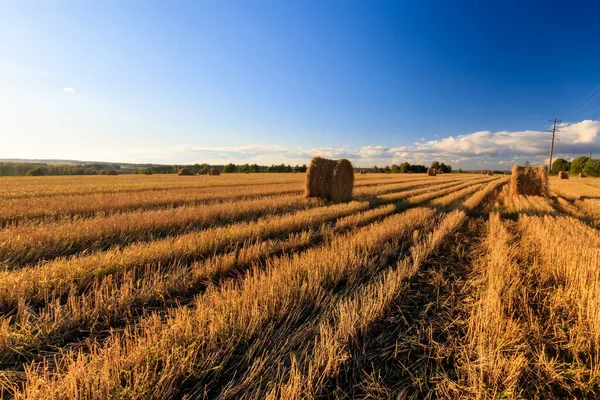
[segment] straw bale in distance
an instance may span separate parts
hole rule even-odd
[[[532,167],[524,167],[515,165],[512,170],[510,186],[510,192],[512,196],[520,195],[531,196],[547,196],[548,192],[548,174],[546,166]]]
[[[153,172],[150,170],[145,170],[144,173],[146,175],[153,175]]]
[[[212,175],[217,176],[215,175],[220,175],[220,170],[216,168],[210,168],[208,171],[208,175]]]
[[[558,175],[559,179],[569,179],[569,173],[566,171],[560,171]]]
[[[178,175],[183,176],[191,176],[194,174],[187,168],[183,168],[179,171]]]
[[[587,176],[587,174],[582,172],[580,172],[579,175],[580,178],[586,178]]]
[[[433,168],[428,168],[427,171],[427,175],[430,176],[436,176],[436,170]]]
[[[113,175],[118,175],[118,173],[114,170],[110,170],[106,172],[106,175],[110,175],[115,176]]]
[[[494,174],[495,173],[491,170],[489,170],[488,173],[489,176],[493,176]]]
[[[305,197],[318,197],[329,200],[340,201],[347,201],[351,200],[354,181],[354,170],[351,163],[347,159],[335,160],[330,160],[319,157],[315,157],[311,161],[306,173]]]

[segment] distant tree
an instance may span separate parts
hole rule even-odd
[[[235,164],[231,163],[229,164],[227,164],[223,169],[223,173],[233,173],[237,172],[237,167]]]
[[[462,174],[463,172],[463,171],[460,167],[458,170],[458,173]]]
[[[304,164],[301,166],[296,166],[296,171],[300,173],[305,173],[307,170],[307,166],[308,165]]]
[[[432,161],[431,168],[438,170],[436,169],[439,169],[440,165],[441,164],[437,161],[434,161],[433,163]]]
[[[562,158],[557,158],[552,164],[552,168],[551,170],[552,174],[557,175],[559,172],[564,171],[568,171],[569,169],[569,162]]]
[[[42,176],[46,175],[45,170],[40,167],[36,167],[27,171],[26,175],[29,176]]]
[[[245,163],[247,164],[240,165],[238,168],[238,172],[243,173],[248,173],[250,168],[249,164]]]
[[[600,177],[600,159],[598,159],[592,158],[587,161],[582,171],[591,177]]]
[[[387,165],[383,168],[382,172],[386,173],[390,173],[391,172],[391,168]]]
[[[400,167],[398,165],[394,164],[392,164],[391,169],[391,173],[399,173],[400,171]]]
[[[524,165],[527,167],[530,166],[530,162],[527,160],[526,160]]]
[[[260,172],[260,169],[258,165],[256,164],[251,164],[249,167],[249,172],[252,173],[256,173]]]
[[[410,171],[411,167],[410,163],[406,162],[403,162],[400,166],[400,172],[403,173],[408,173],[406,172]]]
[[[583,169],[585,165],[590,158],[585,156],[581,156],[574,159],[571,164],[570,173],[573,174],[577,174],[583,171]]]
[[[376,166],[372,166],[374,167],[370,170],[374,173],[378,173],[379,172],[379,168]]]

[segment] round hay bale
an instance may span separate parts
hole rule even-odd
[[[361,170],[360,173],[361,174],[365,174],[368,173],[364,170]]]
[[[491,170],[486,173],[490,176],[493,176],[494,174],[495,173]]]
[[[543,166],[535,167],[523,167],[515,165],[512,170],[510,185],[510,192],[512,196],[520,195],[531,196],[548,196],[548,172],[547,167]]]
[[[109,175],[113,176],[118,175],[117,171],[113,170],[110,170],[106,172],[106,175]]]
[[[207,175],[209,170],[206,168],[199,170],[198,175]]]
[[[350,161],[345,159],[337,160],[330,160],[319,157],[315,157],[311,161],[306,174],[305,197],[318,197],[329,200],[338,201],[347,201],[351,200],[354,181],[354,170]]]
[[[412,171],[410,170],[406,172],[408,173],[406,174],[412,174]]]
[[[153,175],[153,172],[150,170],[145,170],[144,173],[146,175]]]
[[[219,169],[215,168],[210,168],[208,171],[208,175],[213,175],[215,176],[220,175],[221,171]]]
[[[587,178],[587,174],[586,173],[580,172],[579,175],[580,178]]]
[[[427,171],[427,175],[430,176],[436,176],[436,170],[433,168],[428,168]]]
[[[178,175],[181,176],[191,176],[194,174],[187,168],[183,168],[179,171]]]
[[[558,175],[559,179],[569,179],[569,173],[566,171],[560,171]]]

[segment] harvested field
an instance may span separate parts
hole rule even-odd
[[[600,394],[600,185],[596,178],[549,179],[549,197],[510,194],[510,175],[440,174],[433,180],[426,174],[355,174],[351,202],[337,203],[304,196],[305,174],[223,174],[219,176],[199,175],[189,179],[163,175],[0,178],[0,397],[30,399],[299,398],[598,398]]]

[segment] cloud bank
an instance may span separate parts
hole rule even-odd
[[[314,156],[319,155],[330,158],[348,158],[357,166],[365,167],[375,165],[382,166],[407,161],[413,164],[429,165],[433,161],[437,160],[451,165],[455,168],[486,168],[509,169],[513,164],[528,161],[533,164],[540,164],[547,161],[550,145],[548,132],[534,131],[481,131],[453,137],[453,136],[427,141],[423,140],[408,146],[391,147],[375,145],[367,145],[356,149],[338,148],[293,148],[275,144],[255,144],[235,146],[180,146],[165,150],[141,150],[127,154],[136,160],[154,158],[156,162],[178,160],[187,162],[280,164],[305,164]],[[554,157],[571,158],[591,152],[600,156],[600,121],[586,120],[576,123],[560,123],[555,146]]]

